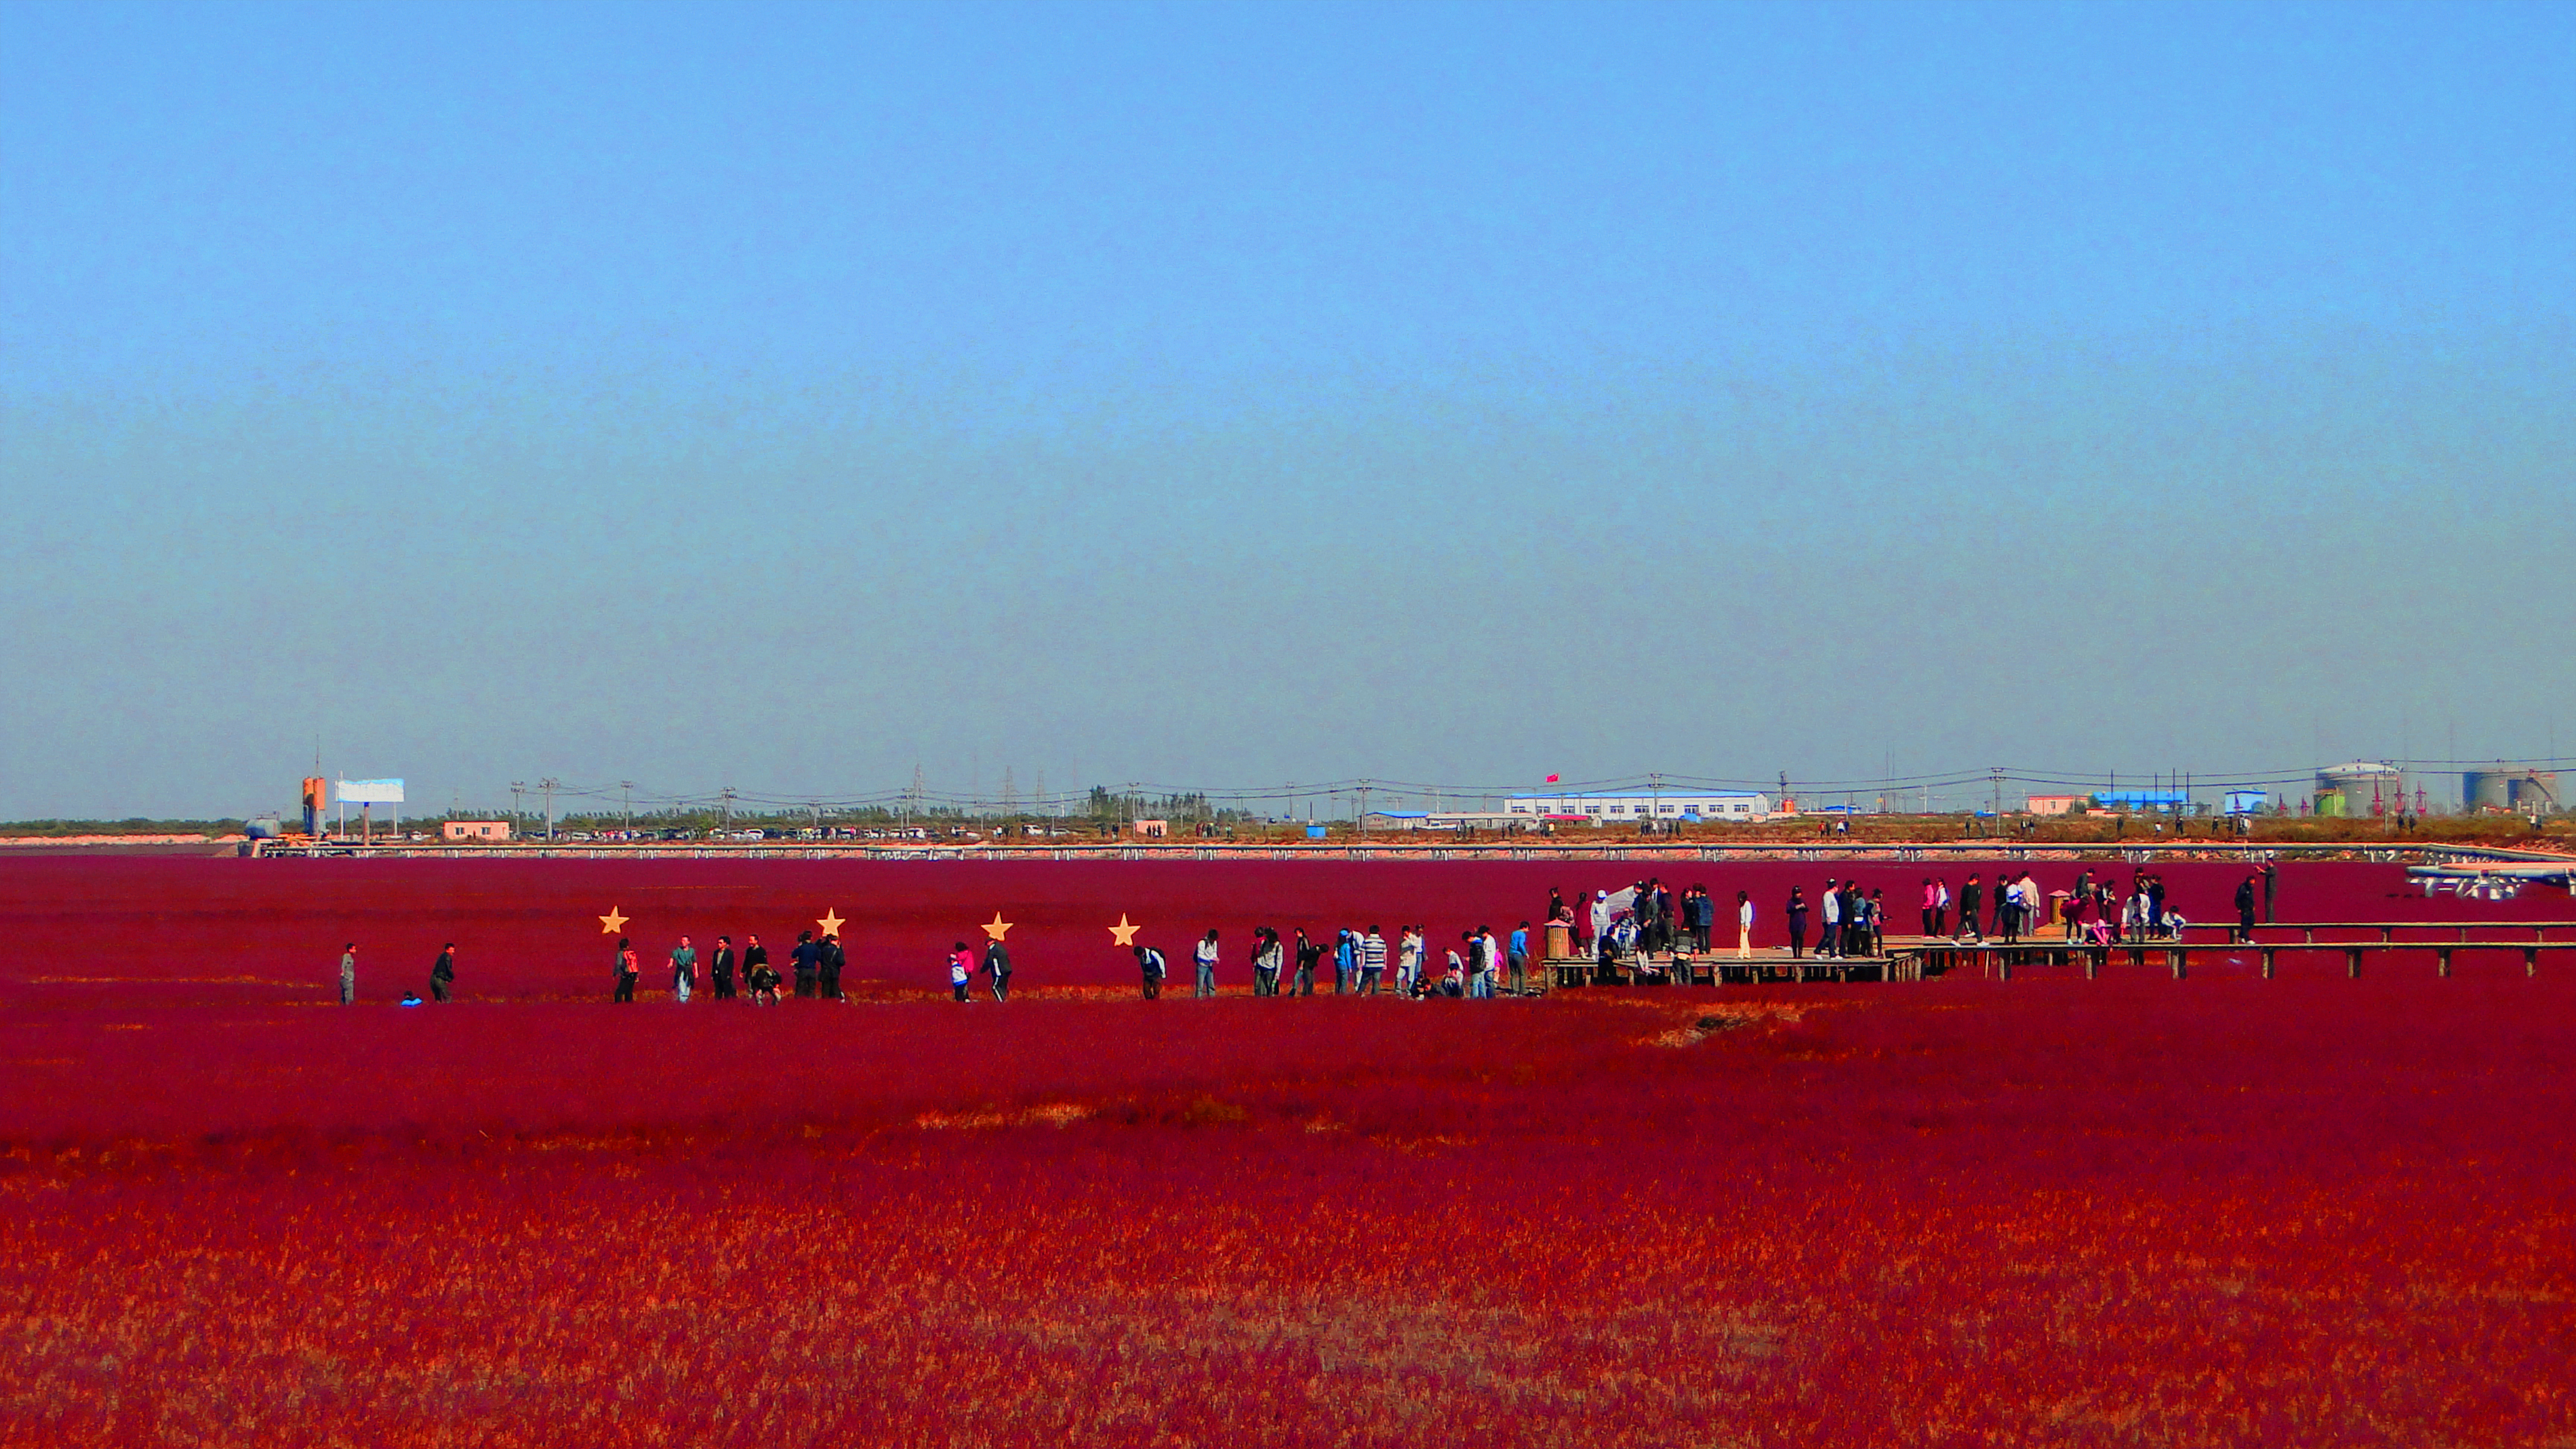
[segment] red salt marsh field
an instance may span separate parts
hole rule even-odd
[[[2576,972],[2463,958],[2453,979],[2393,966],[2351,982],[2324,959],[2264,982],[2233,971],[1873,985],[1588,992],[1489,1002],[1040,999],[965,1008],[926,998],[758,1009],[517,999],[344,1010],[144,948],[170,989],[40,982],[20,955],[0,1001],[0,1443],[463,1444],[2535,1444],[2576,1443],[2576,1089],[2569,1082]],[[175,909],[133,939],[228,939]],[[47,929],[11,863],[10,938]],[[525,930],[576,897],[530,876]],[[2552,894],[2458,911],[2560,915]],[[257,899],[238,918],[333,934]]]
[[[759,934],[780,963],[799,930],[840,918],[851,979],[942,992],[947,950],[961,940],[980,947],[984,921],[1007,921],[1018,990],[1134,983],[1134,962],[1108,929],[1124,918],[1143,927],[1136,940],[1160,947],[1186,982],[1190,943],[1211,926],[1221,930],[1226,985],[1243,987],[1253,927],[1308,928],[1327,940],[1338,927],[1428,925],[1436,960],[1464,928],[1542,920],[1548,889],[1613,888],[1651,874],[1674,886],[1704,882],[1730,911],[1736,889],[1753,892],[1761,945],[1786,942],[1781,905],[1793,884],[1813,899],[1829,874],[1886,890],[1892,932],[1915,930],[1921,877],[1938,872],[1957,890],[1972,869],[1994,880],[1996,860],[1910,865],[1847,862],[1119,861],[943,862],[697,860],[387,860],[46,856],[0,860],[0,987],[17,999],[100,1005],[140,1000],[218,1003],[334,1001],[341,944],[359,942],[361,998],[387,1002],[419,990],[443,941],[459,943],[458,994],[468,1000],[606,996],[615,939],[600,919],[613,913],[644,957],[647,993],[669,985],[653,968],[685,932],[704,955],[716,934]],[[2410,895],[2400,866],[2290,862],[2280,868],[2280,919],[2576,920],[2567,893],[2533,886],[2518,900],[2490,903]],[[2162,865],[2174,907],[2196,922],[2227,920],[2241,868],[2221,861]],[[2129,874],[2124,864],[2022,863],[2047,891],[2072,887],[2080,869]],[[2340,957],[2284,957],[2285,972],[2342,971]],[[2520,970],[2519,959],[2468,957],[2461,971]],[[2392,969],[2431,969],[2429,959],[2386,963]]]

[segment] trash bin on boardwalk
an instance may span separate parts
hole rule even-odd
[[[1546,956],[1551,959],[1565,959],[1573,955],[1571,926],[1561,923],[1550,923],[1546,928]]]

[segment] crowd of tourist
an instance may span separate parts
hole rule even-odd
[[[1289,939],[1267,924],[1252,931],[1243,959],[1256,997],[1310,997],[1317,994],[1477,999],[1528,992],[1532,957],[1551,954],[1526,919],[1504,937],[1485,924],[1461,932],[1435,968],[1429,928],[1402,926],[1392,944],[1379,926],[1337,928],[1328,940],[1300,925]],[[1947,875],[1921,877],[1918,924],[1922,941],[2016,944],[2058,932],[2065,943],[2099,946],[2179,938],[2187,923],[2171,902],[2161,873],[2134,872],[2125,884],[2086,868],[2069,888],[2043,892],[2032,872],[1968,873],[1954,895]],[[1598,888],[1580,905],[1551,888],[1543,922],[1573,957],[1654,977],[1676,970],[1677,958],[1715,955],[1722,903],[1703,883],[1675,891],[1655,877],[1614,892]],[[703,981],[715,999],[777,1004],[788,991],[797,999],[842,1001],[846,955],[837,931],[800,931],[782,976],[757,934],[747,935],[738,954],[731,935],[718,935],[704,960],[684,935],[667,958],[673,1000],[688,1003]],[[1788,958],[1836,960],[1882,959],[1887,949],[1887,889],[1829,876],[1813,896],[1792,886],[1782,906]],[[995,938],[978,950],[956,941],[944,963],[954,1000],[973,1001],[979,976],[994,1002],[1009,1000],[1012,964],[1006,944]],[[2250,939],[2257,913],[2272,915],[2276,875],[2268,864],[2246,876],[2234,892],[2238,939]],[[1195,996],[1217,996],[1222,957],[1220,932],[1212,927],[1194,944]],[[632,938],[620,935],[613,958],[612,1001],[632,1003],[643,972]],[[1133,944],[1143,996],[1159,998],[1170,968],[1160,949]],[[1735,957],[1752,959],[1757,910],[1748,890],[1734,892]],[[430,1000],[448,1001],[455,977],[456,946],[448,942],[430,974]],[[340,999],[355,1000],[356,944],[351,942],[340,960]]]

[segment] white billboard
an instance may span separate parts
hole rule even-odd
[[[364,780],[340,780],[336,784],[339,801],[345,805],[394,804],[404,803],[404,782],[401,778]]]

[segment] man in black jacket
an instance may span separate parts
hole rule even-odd
[[[2239,918],[2236,940],[2238,944],[2250,944],[2256,921],[2256,875],[2248,873],[2235,892],[2234,901]]]
[[[982,959],[981,968],[988,977],[993,998],[997,1003],[1007,1000],[1012,967],[1006,946],[1000,940],[988,940]]]
[[[735,955],[729,936],[719,935],[710,963],[710,979],[714,997],[718,1000],[729,1000],[735,998]]]
[[[842,971],[846,963],[846,956],[836,934],[827,933],[818,945],[820,988],[821,999],[843,1000],[840,982]]]
[[[445,944],[430,973],[431,1000],[442,1003],[449,1001],[452,982],[455,974],[454,967],[455,946],[452,941]]]

